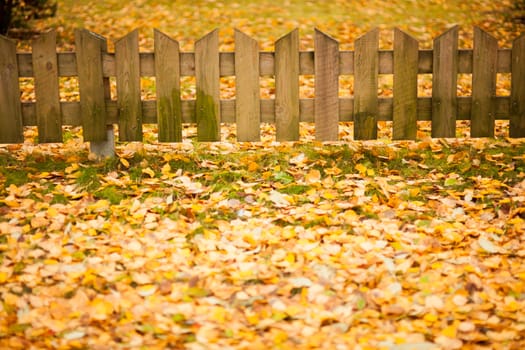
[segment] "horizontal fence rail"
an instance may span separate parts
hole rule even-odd
[[[516,39],[511,49],[498,48],[496,39],[479,28],[474,29],[474,49],[458,49],[458,29],[457,25],[436,38],[432,50],[420,50],[415,39],[398,29],[394,30],[394,50],[379,50],[379,31],[375,29],[356,40],[354,51],[340,51],[338,41],[316,29],[314,51],[300,51],[298,29],[291,32],[275,42],[275,52],[259,52],[257,41],[235,30],[235,52],[219,52],[218,30],[214,30],[196,42],[194,52],[181,52],[177,41],[158,31],[154,31],[154,52],[140,52],[136,30],[115,42],[115,52],[108,52],[106,38],[85,30],[75,31],[75,52],[56,52],[56,33],[51,31],[36,38],[32,44],[32,53],[17,53],[15,42],[0,35],[0,143],[23,143],[23,126],[38,126],[39,142],[62,142],[62,125],[82,126],[84,141],[99,142],[108,140],[108,128],[117,123],[120,141],[142,141],[142,124],[158,124],[160,142],[181,142],[183,123],[197,124],[197,136],[199,141],[220,141],[220,123],[236,123],[238,141],[259,141],[261,122],[275,123],[277,141],[299,140],[299,122],[314,122],[316,139],[323,141],[337,140],[339,121],[354,121],[354,138],[359,139],[376,139],[378,121],[393,121],[393,139],[416,139],[417,121],[431,121],[432,137],[456,137],[456,120],[470,120],[471,137],[493,137],[495,119],[509,120],[509,137],[525,137],[525,34]],[[78,79],[80,102],[59,101],[59,77],[74,77]],[[34,78],[36,100],[31,102],[20,101],[20,78]],[[180,77],[194,76],[196,81],[196,98],[192,100],[181,99]],[[304,99],[299,97],[299,75],[314,75],[314,98]],[[378,97],[378,74],[393,74],[393,97]],[[220,77],[235,76],[235,99],[220,100]],[[155,77],[156,100],[141,100],[140,77]],[[511,96],[496,96],[497,73],[511,73]],[[432,74],[432,97],[417,97],[418,74]],[[457,74],[472,74],[472,96],[457,96]],[[275,99],[260,99],[260,77],[275,77]],[[340,75],[354,75],[354,97],[339,97],[339,79]],[[116,80],[117,100],[111,99],[109,78]]]

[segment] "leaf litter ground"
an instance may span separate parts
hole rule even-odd
[[[186,127],[184,144],[164,145],[156,143],[155,129],[145,133],[146,144],[118,144],[117,158],[102,163],[92,161],[76,129],[65,130],[65,145],[34,145],[36,133],[29,127],[24,145],[0,146],[0,348],[109,349],[319,348],[334,349],[522,349],[525,344],[525,248],[523,235],[525,212],[525,141],[506,139],[508,125],[497,123],[497,139],[428,140],[428,123],[419,125],[418,142],[355,142],[347,125],[341,125],[339,144],[315,144],[311,127],[302,128],[302,143],[273,143],[274,129],[264,125],[263,143],[235,143],[233,127],[223,128],[223,143],[202,144],[192,141],[196,131]],[[297,2],[251,2],[241,1],[119,2],[60,1],[58,17],[33,22],[35,29],[56,28],[59,36],[59,50],[72,50],[74,27],[84,27],[108,37],[111,51],[112,42],[140,26],[140,50],[152,50],[152,28],[157,28],[180,40],[183,50],[192,51],[194,41],[217,26],[221,29],[221,51],[232,51],[234,26],[257,39],[262,50],[272,50],[275,39],[297,27],[301,30],[301,50],[312,50],[314,26],[339,39],[343,50],[351,49],[356,38],[377,25],[383,30],[397,26],[419,39],[421,48],[431,48],[431,40],[455,23],[462,24],[460,47],[472,47],[471,25],[482,26],[506,48],[523,29],[523,24],[509,22],[504,10],[511,2],[476,1],[460,3],[433,0],[422,5],[413,1]],[[61,79],[61,101],[78,101],[78,84],[72,78]],[[507,75],[498,75],[497,95],[509,95],[510,82]],[[33,82],[21,80],[22,100],[34,100]],[[301,98],[313,97],[311,77],[301,77]],[[235,82],[222,79],[221,98],[233,98]],[[143,99],[154,98],[154,81],[142,79]],[[469,77],[459,77],[458,95],[470,95]],[[418,95],[427,96],[431,88],[430,79],[421,76]],[[273,81],[261,79],[263,99],[272,97]],[[380,80],[380,96],[391,96],[391,78]],[[194,81],[183,81],[183,98],[194,98]],[[352,80],[341,78],[341,97],[352,93]],[[391,49],[392,35],[382,31],[380,48]],[[390,138],[389,126],[380,125],[380,138]],[[469,137],[462,121],[457,137]],[[28,42],[20,41],[19,49],[29,48]]]
[[[118,145],[117,158],[101,163],[91,161],[86,146],[73,129],[64,145],[24,145],[0,147],[0,347],[9,348],[105,349],[109,348],[188,349],[239,348],[362,348],[407,349],[407,343],[418,349],[489,348],[521,348],[525,343],[525,245],[524,238],[525,198],[525,141],[509,139],[443,140],[315,143],[305,131],[306,143],[276,143],[263,136],[264,142],[201,144],[190,140],[180,144],[133,143]]]

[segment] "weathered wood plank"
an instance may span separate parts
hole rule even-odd
[[[397,140],[402,139],[408,139],[412,140],[416,139],[417,129],[417,82],[418,60],[418,43],[416,39],[396,28],[394,32],[394,56],[393,101],[393,139]]]
[[[219,91],[220,87],[219,56],[218,29],[216,29],[199,40],[195,43],[195,61],[196,91],[197,89],[196,104],[197,132],[199,141],[220,141],[220,123],[221,119],[220,112],[220,100]]]
[[[63,102],[61,104],[63,125],[81,126],[79,102]],[[495,108],[495,115],[497,120],[508,120],[510,112],[510,96],[498,96],[494,98]],[[339,98],[339,122],[353,121],[353,98]],[[156,100],[151,100],[142,101],[143,123],[148,124],[157,124]],[[181,100],[182,123],[196,124],[195,107],[195,100]],[[23,126],[37,126],[35,102],[22,102]],[[300,99],[300,122],[314,122],[314,99]],[[221,100],[221,123],[235,123],[235,100]],[[393,98],[379,98],[379,104],[378,121],[392,121],[393,103]],[[268,123],[274,123],[275,100],[271,99],[261,99],[261,122]],[[417,102],[418,114],[418,121],[431,121],[431,97],[420,97]],[[472,101],[470,96],[458,97],[458,120],[470,120]],[[107,120],[108,124],[117,123],[118,119],[117,102],[109,100],[106,104]]]
[[[492,101],[496,93],[496,81],[497,55],[498,43],[496,39],[485,32],[478,27],[475,27],[474,32],[473,66],[472,87],[471,137],[494,137],[495,120],[494,105]]]
[[[257,41],[238,30],[235,30],[235,73],[236,79],[235,120],[237,128],[237,141],[260,141],[260,100],[259,71],[259,51]]]
[[[510,137],[516,138],[525,137],[525,34],[522,34],[520,37],[514,40],[512,48],[512,71],[511,76],[512,80],[511,84],[511,102],[510,100],[511,107],[509,133]]]
[[[458,37],[459,27],[455,26],[444,33],[434,40],[433,63],[432,90],[432,129],[431,133],[433,138],[448,137],[455,137],[457,113],[457,85],[458,63],[458,56],[457,52],[458,46]]]
[[[154,34],[155,66],[156,80],[156,88],[158,131],[159,142],[182,142],[182,115],[180,85],[180,54],[179,43],[163,33],[155,29]]]
[[[33,68],[35,79],[35,85],[36,107],[38,131],[38,139],[39,143],[57,142],[62,142],[62,121],[59,92],[58,75],[58,69],[56,49],[56,31],[50,31],[39,36],[32,41],[33,59]]]
[[[22,113],[20,99],[20,94],[17,57],[16,52],[16,43],[5,37],[0,35],[0,112],[0,143],[18,143],[23,142],[23,130]]]
[[[377,139],[378,98],[377,94],[378,82],[378,60],[379,30],[376,28],[357,39],[355,43],[354,66],[354,136],[356,140]]]
[[[103,74],[102,55],[107,49],[107,44],[106,39],[94,33],[84,30],[75,30],[76,57],[78,77],[79,81],[80,107],[83,135],[85,141],[103,141],[107,140],[106,125],[105,87]]]
[[[274,61],[275,56],[274,52],[260,52],[259,57],[260,66],[259,68],[261,77],[262,76],[273,76],[275,73],[275,59]]]
[[[275,44],[275,109],[276,141],[295,141],[299,139],[299,117],[300,113],[299,100],[299,33],[297,28],[288,34],[280,38]]]
[[[75,52],[58,52],[58,69],[60,77],[77,76]],[[458,49],[458,73],[472,73],[473,68],[472,61],[473,49]],[[155,76],[154,53],[150,52],[140,52],[140,66],[141,76]],[[274,75],[274,52],[259,52],[260,72],[261,76]],[[379,50],[379,74],[393,74],[393,50]],[[181,76],[194,76],[195,72],[194,57],[194,52],[180,52]],[[511,73],[511,49],[498,48],[497,73]],[[33,77],[32,58],[31,53],[17,53],[20,77]],[[418,74],[432,73],[433,50],[419,50]],[[353,75],[353,64],[354,51],[339,51],[340,65],[339,71],[341,75]],[[230,76],[234,74],[234,54],[230,52],[220,52],[220,76]],[[302,51],[300,55],[300,75],[314,74],[313,51]],[[104,77],[115,76],[115,58],[113,53],[106,53],[103,57]]]
[[[315,113],[315,134],[316,140],[323,141],[334,141],[338,140],[339,102],[338,94],[339,90],[339,43],[328,35],[317,29],[315,31],[315,56],[314,60],[315,64],[315,105],[314,109]]]
[[[135,30],[115,42],[115,55],[116,73],[117,95],[117,101],[119,113],[119,140],[124,141],[142,141],[142,117],[141,98],[140,75],[140,62],[138,42],[138,30]]]

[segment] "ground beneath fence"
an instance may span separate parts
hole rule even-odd
[[[345,141],[323,145],[312,141],[313,135],[308,126],[303,127],[303,143],[274,143],[272,127],[267,126],[261,143],[199,143],[193,140],[194,130],[187,128],[183,144],[156,144],[155,128],[147,130],[144,143],[117,144],[117,157],[103,162],[92,161],[77,129],[67,129],[64,144],[35,145],[35,131],[29,128],[23,145],[0,146],[0,348],[116,349],[315,348],[393,349],[519,349],[525,347],[525,139],[424,139],[414,142],[382,140],[366,142]],[[234,139],[234,129],[223,127],[223,140]],[[343,124],[340,135],[351,137],[351,132]]]

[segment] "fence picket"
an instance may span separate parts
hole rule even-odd
[[[445,137],[454,137],[456,130],[457,108],[457,85],[458,63],[458,39],[459,27],[455,26],[444,33],[434,40],[433,63],[432,90],[432,137],[436,138]]]
[[[106,39],[86,30],[76,30],[75,35],[76,52],[55,52],[55,32],[50,32],[34,40],[32,53],[16,53],[16,44],[0,36],[0,142],[23,143],[23,126],[38,126],[40,142],[61,142],[62,125],[83,126],[84,140],[90,142],[90,149],[97,154],[111,155],[113,151],[113,124],[120,124],[121,141],[142,140],[142,123],[158,123],[160,142],[182,142],[182,123],[197,123],[199,141],[220,141],[220,123],[236,123],[238,141],[260,141],[260,123],[275,123],[277,141],[299,140],[299,123],[315,123],[316,140],[338,140],[338,122],[354,121],[354,139],[377,139],[377,121],[393,121],[393,139],[416,139],[418,121],[432,121],[432,137],[455,137],[457,120],[471,120],[471,137],[493,137],[495,119],[510,119],[510,137],[525,137],[525,64],[525,35],[515,40],[512,49],[498,48],[496,39],[476,27],[474,49],[458,49],[459,30],[456,26],[435,39],[433,49],[419,50],[415,39],[397,29],[394,34],[394,50],[379,50],[377,28],[355,41],[355,51],[340,51],[338,42],[319,30],[315,31],[315,47],[313,51],[299,51],[299,38],[297,28],[275,42],[275,52],[260,52],[256,41],[239,31],[235,30],[236,52],[219,52],[218,30],[211,32],[195,43],[195,52],[180,52],[178,42],[155,30],[155,52],[139,52],[137,30],[116,42],[116,53],[108,53]],[[78,77],[80,101],[60,101],[58,82],[59,77]],[[378,74],[394,74],[394,97],[377,97]],[[156,77],[156,100],[140,101],[140,77]],[[196,76],[197,98],[192,100],[181,99],[180,80],[182,76]],[[220,77],[236,76],[236,99],[220,100]],[[315,98],[299,98],[299,75],[315,75]],[[339,75],[354,75],[355,87],[354,98],[338,97]],[[432,97],[417,97],[417,74],[433,74]],[[496,73],[511,73],[511,96],[495,96]],[[20,101],[20,78],[35,78],[36,101]],[[260,99],[260,76],[275,76],[275,99]],[[457,96],[457,73],[473,75],[472,96]],[[117,81],[117,100],[111,100],[109,80],[113,76]]]
[[[275,44],[275,114],[276,136],[276,141],[295,141],[299,139],[299,118],[300,114],[299,99],[299,43],[298,28],[288,34],[280,38]]]
[[[496,90],[496,80],[497,58],[498,43],[496,39],[476,26],[474,32],[473,66],[472,85],[471,137],[493,137],[495,125],[495,106],[492,100],[495,96]]]
[[[394,32],[394,49],[393,110],[393,139],[397,140],[402,139],[416,139],[417,133],[417,84],[418,62],[418,43],[416,39],[396,28]]]
[[[157,115],[159,142],[182,142],[182,114],[180,84],[180,56],[179,43],[163,33],[155,29],[154,37],[156,89],[157,109]]]
[[[75,31],[75,46],[80,98],[80,110],[82,123],[83,137],[85,141],[93,141],[98,142],[107,140],[107,129],[106,122],[107,116],[105,99],[107,90],[103,73],[103,66],[102,57],[103,53],[107,51],[107,44],[106,39],[92,32],[83,29]]]
[[[512,48],[512,63],[511,74],[512,78],[511,87],[511,98],[510,102],[511,106],[509,133],[512,138],[525,137],[525,34],[522,34],[520,37],[514,40]]]
[[[360,140],[377,139],[378,98],[377,94],[378,78],[378,60],[379,30],[376,28],[357,39],[355,43],[354,64],[354,135],[356,140]]]
[[[199,141],[220,141],[220,84],[218,30],[216,29],[199,40],[195,44],[195,66],[196,88],[197,91],[196,102],[197,136]]]
[[[260,110],[259,59],[259,51],[257,41],[238,30],[235,30],[235,61],[236,91],[235,114],[235,120],[237,127],[237,141],[260,141],[260,132],[261,114]]]
[[[20,99],[20,93],[16,47],[16,43],[5,37],[0,35],[0,118],[0,143],[18,143],[23,142],[23,126],[22,113]]]
[[[117,94],[117,102],[119,113],[119,139],[122,141],[142,141],[142,109],[140,79],[140,60],[138,42],[138,30],[135,30],[115,42],[115,58],[116,72]]]
[[[328,35],[317,29],[315,31],[315,48],[314,52],[315,76],[315,99],[314,104],[315,134],[316,140],[325,141],[333,141],[338,140],[339,102],[338,94],[339,90],[339,43]]]
[[[56,51],[56,31],[50,31],[34,39],[32,43],[33,67],[35,82],[36,112],[38,131],[38,139],[39,143],[55,142],[62,142],[62,121],[59,92],[57,56]]]

